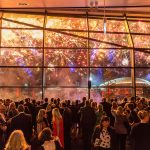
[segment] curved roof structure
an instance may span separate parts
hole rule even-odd
[[[132,77],[125,77],[121,78],[117,78],[103,83],[98,86],[109,86],[114,85],[112,86],[118,85],[116,86],[120,85],[125,84],[130,84],[130,86],[132,82],[130,81],[132,81],[131,78]],[[139,84],[150,86],[150,82],[144,79],[138,78],[136,78],[136,83]]]

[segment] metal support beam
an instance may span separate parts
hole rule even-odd
[[[88,69],[87,73],[88,81],[88,99],[90,99],[91,83],[90,76],[90,36],[89,29],[89,25],[88,12],[86,12],[87,18],[87,27],[88,33],[87,31],[88,36],[87,34],[88,37],[87,44],[88,51],[87,49],[87,59]]]
[[[128,21],[126,15],[125,16],[125,26],[128,33],[128,37],[127,35],[129,46],[133,48],[134,49],[130,49],[130,53],[131,67],[132,67],[131,72],[132,87],[132,96],[136,97],[136,85],[135,70],[135,57],[134,48],[134,44],[130,29]]]
[[[45,60],[45,30],[43,30],[43,49],[42,62],[42,100],[44,98],[45,92],[44,85],[45,87],[45,70],[44,66]],[[47,28],[46,27],[47,19],[47,11],[45,10],[44,20],[43,29]]]

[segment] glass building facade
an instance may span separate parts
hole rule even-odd
[[[1,13],[0,24],[0,98],[10,98],[15,100],[27,97],[32,97],[38,99],[46,97],[53,97],[65,99],[80,99],[84,96],[91,98],[97,101],[104,97],[112,98],[117,97],[141,96],[150,97],[150,21],[148,17],[139,18],[124,15],[120,16],[107,16],[106,27],[106,33],[104,33],[104,21],[103,16],[95,15],[91,15],[87,13],[80,15],[28,14],[20,13]]]

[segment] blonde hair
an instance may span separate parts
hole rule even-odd
[[[58,119],[58,120],[62,118],[62,114],[61,116],[60,112],[58,108],[54,108],[52,111],[53,120]]]
[[[11,104],[10,102],[9,109],[10,110],[17,108],[16,107],[15,103],[13,101]]]
[[[40,109],[37,116],[37,122],[42,122],[45,114],[46,114],[46,110],[44,109]]]
[[[142,110],[138,112],[138,117],[141,119],[139,120],[143,120],[146,116],[150,116],[149,115],[148,111]]]
[[[116,114],[118,115],[122,115],[123,113],[123,107],[119,106],[118,108],[117,106]]]
[[[16,130],[12,132],[9,138],[5,147],[5,150],[26,150],[30,147],[29,146],[26,141],[23,133],[21,130]]]

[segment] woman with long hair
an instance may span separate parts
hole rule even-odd
[[[53,134],[54,136],[58,136],[62,145],[63,148],[64,146],[64,132],[63,121],[62,114],[61,116],[60,112],[58,108],[54,108],[52,111],[52,115],[53,129]]]
[[[7,129],[5,116],[1,113],[0,114],[0,149],[3,149],[5,143],[6,133],[6,129]]]
[[[46,110],[44,109],[40,109],[38,114],[37,117],[37,134],[39,134],[44,128],[50,126],[48,124]]]
[[[118,143],[117,146],[118,144],[117,150],[125,150],[126,140],[126,138],[128,134],[130,129],[128,128],[130,128],[129,123],[127,117],[124,113],[124,110],[120,105],[115,112],[115,110],[112,110],[112,115],[114,116],[115,120],[114,127],[117,135],[117,139]]]
[[[20,130],[16,130],[12,132],[5,147],[5,150],[30,150],[30,148],[25,139],[23,132]]]
[[[40,132],[38,136],[38,140],[40,144],[40,148],[39,146],[38,150],[62,150],[60,143],[60,141],[58,137],[56,137],[52,136],[52,132],[51,132],[50,128],[46,128],[44,129]]]
[[[115,148],[116,144],[115,131],[114,129],[110,127],[110,121],[109,117],[105,116],[103,116],[99,125],[95,127],[95,128],[92,138],[92,142],[94,149],[95,150],[116,150],[116,146]]]

